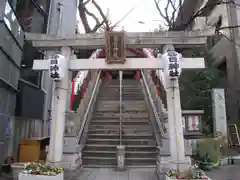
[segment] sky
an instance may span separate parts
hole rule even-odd
[[[96,0],[96,1],[102,8],[105,13],[107,12],[107,9],[109,9],[109,17],[111,21],[113,24],[117,22],[121,19],[133,8],[134,8],[131,12],[120,24],[118,28],[120,29],[124,28],[125,31],[132,32],[151,31],[158,27],[159,24],[163,21],[156,9],[155,5],[153,0]],[[91,3],[88,4],[91,4],[87,6],[90,12],[97,14],[98,11],[95,8]],[[93,27],[95,23],[94,19],[89,18],[90,25]],[[164,7],[166,3],[166,0],[162,0],[161,3],[161,7],[165,8]],[[80,31],[83,32],[83,28],[80,22]],[[143,22],[144,23],[139,23],[139,21]]]

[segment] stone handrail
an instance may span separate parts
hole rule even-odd
[[[161,119],[158,112],[160,110],[156,108],[156,103],[153,99],[153,94],[152,96],[151,90],[149,86],[148,81],[145,74],[144,74],[143,70],[141,71],[142,77],[141,84],[142,84],[144,92],[146,99],[146,101],[148,105],[148,107],[150,107],[152,111],[152,113],[150,116],[151,118],[156,136],[157,142],[159,146],[161,143],[161,141],[159,135],[163,138],[165,138],[165,131],[162,123],[160,119]],[[155,128],[158,127],[158,129]],[[152,115],[152,118],[151,116]]]
[[[93,82],[91,88],[92,89],[91,94],[89,92],[87,102],[85,100],[86,105],[84,107],[84,114],[81,125],[78,135],[78,139],[79,138],[81,139],[84,132],[84,129],[87,129],[86,124],[87,126],[87,121],[91,118],[88,116],[92,115],[93,107],[95,103],[97,97],[98,91],[99,93],[99,88],[101,81],[100,77],[101,75],[101,71],[99,71],[95,81],[94,80],[94,84]]]
[[[98,81],[97,90],[98,93],[98,89],[101,83],[100,76],[101,71],[94,71],[96,72],[92,72],[91,75],[92,76],[87,86],[86,92],[84,93],[84,97],[82,98],[78,109],[76,113],[75,112],[71,112],[69,113],[68,124],[67,126],[70,127],[71,130],[68,131],[67,135],[71,135],[75,136],[78,135],[79,132],[84,119],[84,117],[88,108],[88,105],[93,92],[97,81]]]

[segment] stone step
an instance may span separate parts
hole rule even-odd
[[[144,96],[127,96],[129,97],[125,96],[122,96],[122,100],[144,100]],[[101,100],[118,100],[121,98],[118,96],[113,97],[105,96],[99,96],[98,99]]]
[[[91,122],[94,123],[112,123],[110,122],[114,123],[118,123],[120,122],[120,118],[111,118],[101,119],[93,118]],[[121,120],[123,121],[121,122],[126,123],[143,123],[147,124],[150,122],[147,118],[143,119],[145,118],[137,119],[139,118],[135,118],[127,119],[129,118],[125,118]]]
[[[140,94],[134,93],[130,94],[122,94],[122,99],[125,100],[133,100],[129,98],[131,97],[132,98],[136,98],[134,99],[138,98],[140,100],[144,100],[144,95],[143,95],[139,93]],[[120,98],[120,94],[112,94],[108,93],[106,94],[101,95],[97,96],[101,99],[105,99],[104,98],[107,100],[116,100],[114,99],[119,100]],[[119,99],[116,99],[117,98]]]
[[[117,166],[117,161],[116,157],[83,157],[83,164],[85,164],[90,165],[88,164],[97,165],[104,165]]]
[[[153,166],[155,165],[156,167],[156,157],[151,157],[145,158],[141,157],[137,158],[127,157],[125,159],[125,164],[128,168],[129,164],[130,166],[132,165],[142,167],[140,166],[144,167],[149,166]]]
[[[117,164],[117,158],[115,157],[83,157],[83,164],[103,165],[111,165],[116,166]],[[141,157],[136,158],[134,157],[126,157],[125,162],[126,165],[140,165],[144,166],[148,165],[152,165],[156,164],[156,158],[152,157],[154,158],[146,157],[147,158]]]
[[[141,86],[139,82],[135,83],[137,82],[133,82],[125,83],[127,82],[122,82],[122,86],[125,87],[137,87]],[[107,87],[119,87],[120,86],[120,82],[115,82],[117,83],[108,84]]]
[[[151,130],[153,129],[148,126],[150,125],[133,125],[123,124],[122,127],[123,132],[125,130],[130,130],[134,131],[139,130],[151,129]],[[90,128],[93,129],[91,128],[100,129],[119,129],[119,125],[112,125],[108,124],[110,125],[102,124],[90,124]]]
[[[145,98],[138,96],[140,97],[123,97],[123,100],[142,100]],[[119,100],[119,97],[99,97],[99,100]]]
[[[92,120],[92,123],[90,124],[95,125],[114,125],[118,126],[120,125],[120,121],[118,120],[119,121],[114,120],[110,121],[111,120]],[[122,123],[122,125],[147,125],[145,126],[149,125],[149,122],[147,121],[135,121],[123,120]]]
[[[110,139],[108,138],[114,139],[118,139],[119,137],[119,132],[113,132],[115,133],[111,132],[109,133],[107,132],[106,132],[102,134],[98,133],[99,134],[95,133],[88,133],[88,138],[100,138],[105,139],[103,138]],[[123,136],[123,139],[132,139],[130,138],[138,139],[151,138],[153,137],[153,133],[135,133],[135,134],[124,132],[122,136]]]
[[[146,104],[144,100],[137,101],[133,101],[129,100],[130,101],[123,101],[123,105],[127,106],[128,105],[132,105],[133,103],[137,105],[146,106]],[[102,105],[107,105],[118,104],[119,102],[119,100],[115,101],[99,101],[98,100],[97,105],[101,104]]]
[[[122,112],[127,112],[125,113],[130,112],[128,113],[133,112],[144,112],[148,113],[148,108],[146,107],[135,107],[134,105],[131,107],[122,107]],[[103,112],[115,112],[119,113],[120,109],[120,105],[113,105],[110,107],[104,107],[104,106],[102,107],[98,106],[100,107],[96,107],[96,111]]]
[[[84,156],[89,157],[116,157],[117,153],[116,151],[103,151],[87,150],[82,151],[84,152],[83,158]],[[156,158],[156,151],[125,151],[125,157],[134,158],[143,157]]]
[[[127,119],[136,119],[134,118],[143,119],[148,119],[149,117],[148,113],[144,112],[124,112],[121,114],[117,112],[106,112],[96,111],[93,115],[93,119],[112,118],[120,118],[120,114],[122,118]]]
[[[101,165],[87,164],[83,164],[83,167],[86,168],[116,168],[116,165]],[[152,165],[151,164],[149,165],[136,165],[130,164],[132,165],[125,165],[126,168],[132,168],[130,169],[137,168],[155,168],[156,166],[156,164]]]
[[[118,145],[110,144],[86,144],[84,148],[86,149],[84,150],[106,151],[116,151]],[[156,145],[126,145],[125,148],[126,151],[155,151],[156,153]]]
[[[122,101],[122,106],[126,109],[135,107],[133,108],[146,108],[147,106],[144,101],[140,100],[141,101],[137,100],[139,101],[133,101],[125,102],[127,101]],[[120,105],[120,101],[118,100],[110,102],[109,101],[105,101],[99,102],[96,104],[96,108],[106,107],[108,108],[114,106],[115,106],[119,107]]]
[[[103,134],[118,133],[119,135],[119,127],[113,127],[115,128],[110,127],[106,128],[107,127],[99,128],[94,127],[92,128],[90,127],[88,131],[88,133],[96,133]],[[145,134],[149,134],[153,133],[152,129],[151,127],[139,128],[140,129],[134,128],[136,129],[126,128],[126,126],[123,130],[123,133],[127,135],[130,134],[140,134],[138,135],[145,133]]]
[[[122,107],[122,112],[127,112],[125,113],[129,112],[129,113],[138,111],[139,112],[146,112],[146,113],[148,112],[148,108],[146,107],[135,107],[134,105],[131,107]],[[113,112],[118,112],[119,114],[120,108],[118,104],[117,106],[107,107],[97,107],[96,109],[97,111],[106,112],[112,111]]]
[[[156,141],[152,139],[122,139],[122,144],[125,145],[156,145]],[[109,139],[103,138],[105,139],[95,138],[88,138],[87,143],[88,144],[114,144],[119,145],[120,143],[120,139]]]

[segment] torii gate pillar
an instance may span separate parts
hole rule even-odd
[[[65,77],[59,82],[54,83],[54,92],[52,98],[52,114],[51,129],[49,149],[47,157],[47,163],[56,166],[62,166],[62,158],[63,152],[64,136],[65,124],[66,118],[67,104],[69,84],[69,72],[67,68]],[[65,36],[71,36],[75,35],[76,21],[77,4],[76,1],[62,0],[55,0],[51,1],[51,5],[52,3],[50,23],[57,21],[58,23],[57,25],[58,37]],[[62,55],[68,60],[72,54],[71,48],[67,46],[60,47],[60,50]]]
[[[176,169],[180,171],[181,172],[188,170],[191,164],[190,158],[187,159],[185,155],[184,138],[183,133],[182,114],[180,98],[179,82],[178,78],[171,79],[173,78],[165,76],[166,82],[165,86],[167,98],[168,121],[168,126],[169,144],[171,160],[169,161],[169,165],[171,169]],[[171,45],[165,45],[163,49],[163,53],[167,52],[167,49],[170,48],[174,50],[174,47]],[[168,69],[164,69],[165,71]]]

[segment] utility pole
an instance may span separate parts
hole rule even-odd
[[[67,106],[67,101],[69,93],[68,94],[69,82],[69,72],[67,67],[64,78],[58,82],[55,82],[53,86],[52,103],[52,108],[51,115],[52,119],[51,123],[50,142],[48,155],[47,159],[48,163],[49,163],[55,166],[61,166],[63,149],[63,142],[65,126]],[[51,3],[50,17],[49,24],[50,28],[49,28],[52,33],[55,32],[59,37],[69,35],[75,35],[76,22],[77,2],[66,0],[52,0]],[[68,62],[72,53],[71,48],[67,46],[63,46],[60,50],[62,54]]]

